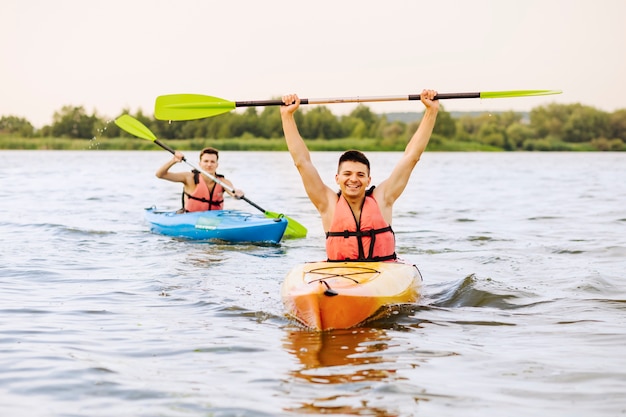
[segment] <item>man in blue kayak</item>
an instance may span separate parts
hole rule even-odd
[[[217,149],[210,147],[201,149],[199,163],[200,169],[206,172],[230,188],[235,193],[231,193],[229,189],[226,189],[206,175],[196,170],[185,172],[170,172],[169,169],[175,164],[183,161],[184,156],[181,152],[176,151],[172,159],[159,168],[156,172],[157,177],[166,180],[183,183],[183,192],[181,197],[182,205],[181,212],[190,212],[214,210],[222,210],[224,207],[224,191],[236,198],[241,198],[244,194],[242,190],[235,189],[231,182],[222,175],[216,173],[218,165],[219,153]]]
[[[326,238],[326,250],[329,261],[392,261],[396,259],[394,234],[391,228],[393,205],[407,185],[413,170],[427,146],[435,124],[439,106],[438,100],[433,100],[437,93],[433,90],[423,90],[419,97],[426,108],[418,129],[408,143],[402,156],[388,177],[375,187],[368,188],[371,182],[369,161],[361,151],[351,150],[346,152],[340,157],[335,180],[340,189],[339,194],[323,182],[311,159],[309,151],[297,128],[294,115],[300,104],[300,100],[296,94],[285,95],[282,99],[284,104],[281,108],[282,123],[287,145],[292,158],[300,174],[308,196],[320,214]]]

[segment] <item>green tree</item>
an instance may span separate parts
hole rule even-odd
[[[88,115],[82,106],[75,107],[71,106],[63,106],[61,110],[54,113],[51,129],[52,136],[59,137],[89,139],[93,138],[96,133],[96,125],[99,119],[96,114]]]
[[[476,141],[476,136],[480,126],[476,118],[469,115],[464,115],[457,119],[456,120],[456,132],[455,139],[460,141],[471,142]]]
[[[181,128],[180,133],[183,138],[192,139],[202,138],[205,137],[202,133],[202,125],[199,120],[194,120],[184,124]]]
[[[196,126],[195,130],[196,134],[195,137],[202,138],[212,139],[213,138],[220,138],[219,133],[221,130],[223,132],[222,125],[229,124],[233,116],[233,113],[228,113],[215,117],[207,118],[195,121],[192,125]]]
[[[492,125],[484,125],[481,129],[478,135],[479,141],[484,144],[490,145],[502,148],[505,148],[505,135],[498,126]]]
[[[389,124],[389,122],[386,116],[381,116],[378,120],[376,124],[372,127],[373,132],[370,136],[377,139],[383,139],[385,135],[385,131],[387,127]]]
[[[158,138],[169,139],[185,139],[183,132],[186,126],[191,122],[187,121],[173,121],[153,120],[147,125]]]
[[[610,137],[620,139],[624,142],[626,142],[626,109],[621,109],[611,113],[609,120],[610,132]]]
[[[512,125],[512,124],[521,123],[522,118],[522,114],[511,111],[507,111],[496,115],[496,119],[499,125],[505,128],[505,129]]]
[[[282,128],[282,123],[279,106],[266,106],[260,114],[258,122],[259,136],[265,138],[278,138],[283,136]],[[300,116],[299,112],[297,112],[296,117]]]
[[[344,131],[349,132],[348,136],[352,138],[362,139],[367,137],[369,130],[365,122],[361,119],[350,116],[345,116],[341,119],[341,123],[344,129]]]
[[[382,144],[386,146],[390,146],[395,147],[398,145],[406,145],[405,137],[406,129],[406,124],[399,121],[395,121],[385,125],[382,129]]]
[[[563,127],[572,111],[572,105],[561,105],[553,103],[549,105],[533,108],[530,113],[530,126],[533,130],[535,132],[536,138],[543,138],[550,136],[561,138],[563,137]]]
[[[15,116],[3,116],[0,120],[0,135],[15,135],[21,137],[33,137],[35,130],[32,124],[26,119]]]
[[[504,126],[500,122],[500,117],[496,114],[484,114],[478,117],[483,120],[476,135],[477,140],[481,143],[503,148],[505,148],[506,140],[506,135]]]
[[[520,123],[513,123],[506,128],[506,135],[510,144],[511,144],[512,149],[522,149],[525,141],[534,138],[534,133],[531,128],[527,125]]]
[[[605,138],[595,138],[591,140],[591,145],[596,149],[600,151],[621,151],[625,150],[624,142],[620,139],[614,139],[610,140]]]
[[[109,138],[113,138],[122,137],[122,130],[115,124],[113,119],[98,119],[95,125],[97,133],[96,136]]]
[[[565,142],[572,142],[577,143],[584,142],[588,142],[596,138],[604,138],[608,137],[610,130],[610,117],[608,113],[596,109],[588,106],[576,106],[569,116],[563,127],[563,135],[562,137]]]
[[[367,137],[374,137],[375,135],[376,127],[381,118],[381,117],[372,112],[370,108],[360,103],[352,112],[350,112],[346,121],[348,123],[346,132],[351,133],[349,132],[356,131],[354,132],[361,136],[349,136],[362,138]]]
[[[444,105],[440,105],[440,109],[437,116],[437,120],[435,126],[432,133],[451,139],[455,137],[457,129],[456,123],[449,112],[445,111]]]
[[[212,123],[211,125],[213,132],[213,138],[230,138],[234,136],[233,133],[234,129],[233,126],[235,126],[237,122],[236,117],[237,117],[236,113],[231,112],[231,113],[224,114],[217,117],[211,118]]]
[[[337,117],[325,106],[317,106],[306,112],[304,116],[301,129],[303,137],[314,139],[334,139],[344,137],[343,129]]]
[[[240,137],[245,135],[246,133],[255,137],[261,137],[261,131],[259,127],[259,118],[255,107],[249,107],[241,114],[235,114],[236,123],[233,123],[232,127],[231,136],[234,137]]]

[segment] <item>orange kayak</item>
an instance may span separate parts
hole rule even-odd
[[[287,275],[281,287],[281,298],[288,314],[307,327],[316,330],[343,329],[354,327],[368,321],[383,317],[393,305],[417,302],[422,283],[421,274],[415,265],[402,262],[312,262],[296,266]]]

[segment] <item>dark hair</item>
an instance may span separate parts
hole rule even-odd
[[[206,147],[200,151],[200,160],[204,154],[212,154],[216,155],[217,159],[219,159],[219,154],[218,150],[212,147]]]
[[[339,159],[338,166],[338,173],[339,171],[339,167],[343,162],[347,161],[358,162],[366,165],[368,170],[368,175],[370,170],[370,164],[368,158],[361,152],[357,150],[348,150],[341,155]]]

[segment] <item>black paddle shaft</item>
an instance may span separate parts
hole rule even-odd
[[[363,97],[362,101],[358,96],[351,98],[338,98],[334,99],[330,98],[322,99],[301,99],[300,103],[304,105],[309,104],[326,104],[337,103],[360,102],[365,102],[378,101],[376,97]],[[278,99],[274,99],[270,100],[242,101],[235,101],[235,107],[252,107],[275,106],[280,106],[284,104],[282,100]],[[469,93],[445,93],[437,94],[434,98],[435,100],[448,99],[460,99],[481,98],[481,92],[471,92]],[[420,100],[421,98],[420,94],[412,94],[407,96],[397,96],[397,101],[409,101]],[[380,101],[389,101],[389,97],[380,97]]]

